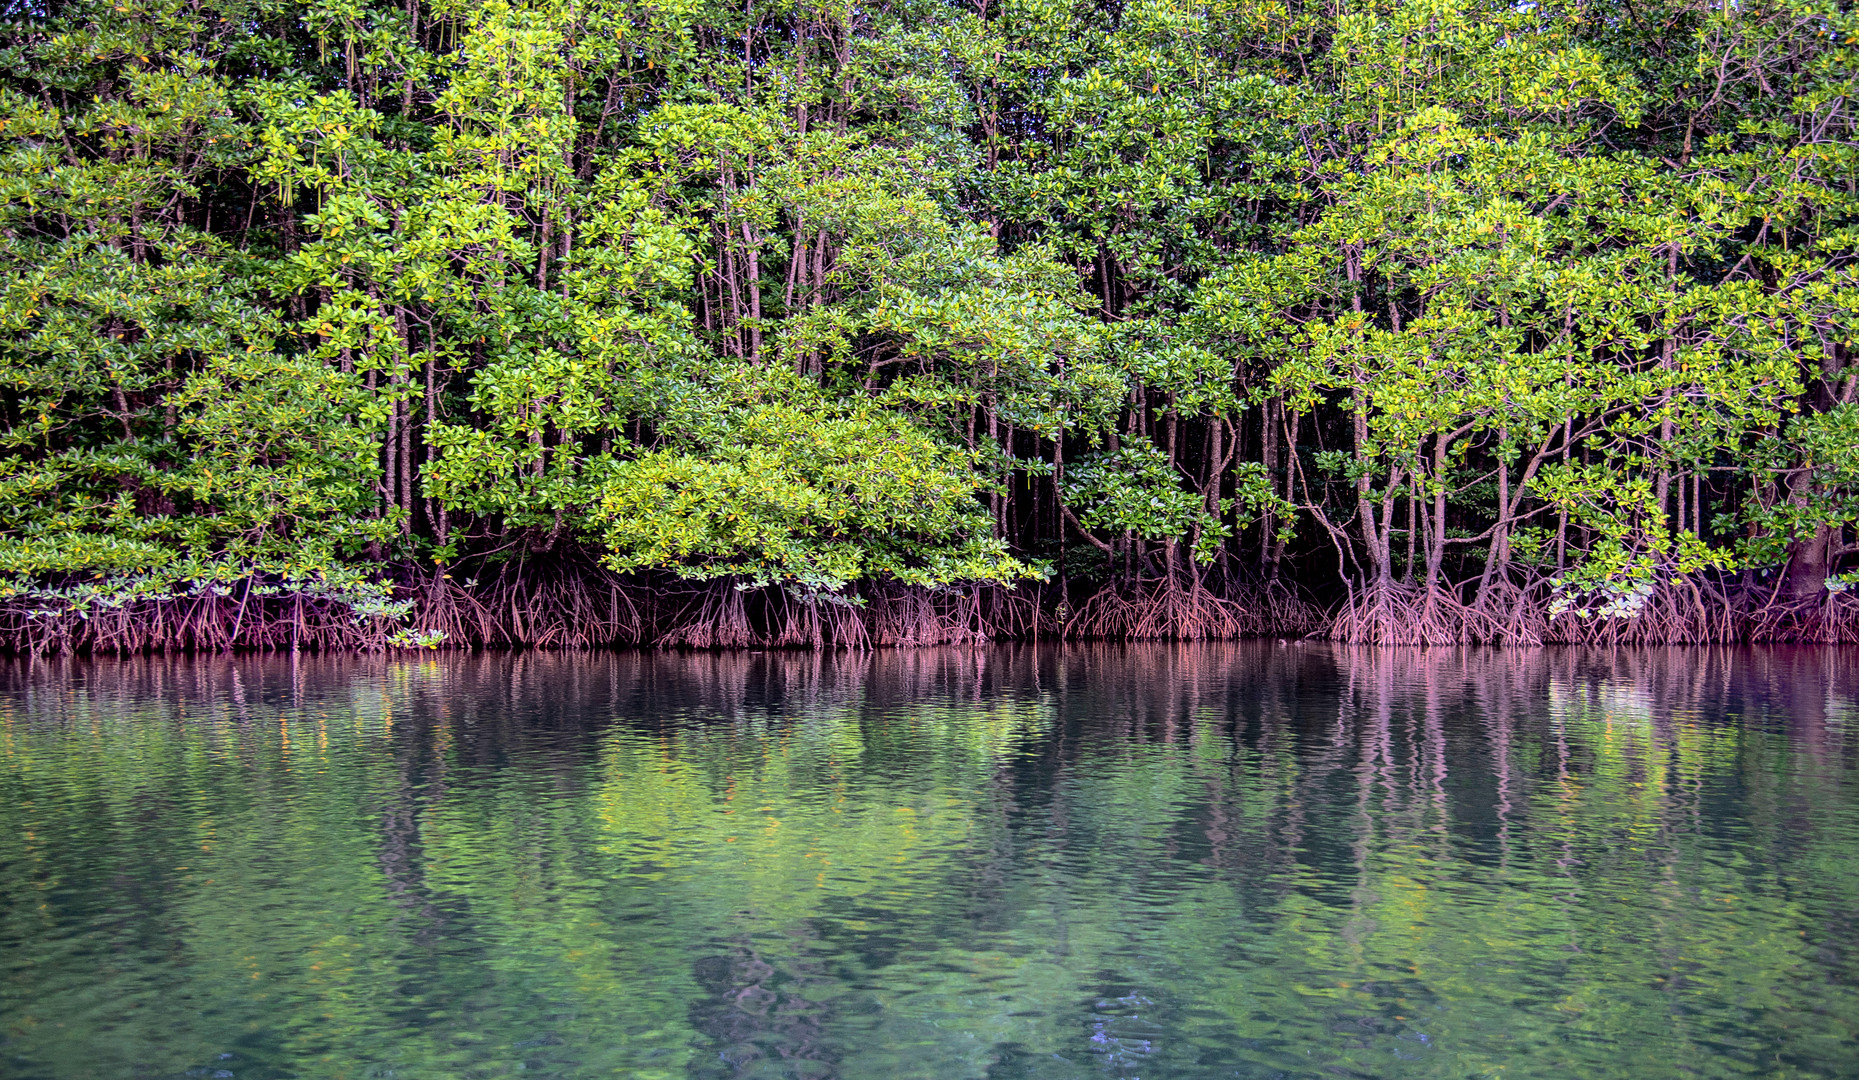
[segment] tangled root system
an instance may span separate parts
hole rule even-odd
[[[1556,643],[1614,645],[1637,645],[1735,642],[1749,639],[1749,617],[1731,592],[1720,583],[1707,580],[1679,579],[1658,583],[1632,615],[1609,618],[1583,617],[1578,608],[1553,615],[1543,611],[1541,641]],[[1536,598],[1536,610],[1543,610],[1544,598]]]
[[[1260,623],[1253,614],[1236,602],[1216,595],[1195,581],[1185,586],[1172,577],[1154,582],[1140,582],[1121,588],[1109,586],[1092,595],[1063,628],[1064,637],[1130,640],[1201,640],[1235,638],[1259,632]]]
[[[1455,593],[1437,586],[1423,586],[1383,580],[1354,595],[1337,613],[1326,633],[1331,639],[1352,644],[1383,645],[1452,645],[1484,640],[1493,632],[1490,618],[1462,602]]]
[[[979,643],[991,639],[992,635],[982,615],[980,589],[932,590],[915,586],[891,585],[878,587],[869,598],[870,638],[873,644],[885,646],[905,646]]]
[[[1548,581],[1526,586],[1495,580],[1469,605],[1457,590],[1388,581],[1355,593],[1330,614],[1281,582],[1214,592],[1189,575],[1107,584],[1068,612],[1062,587],[975,585],[933,589],[891,582],[829,594],[719,580],[703,582],[625,578],[589,566],[525,567],[517,563],[479,580],[432,572],[407,573],[394,598],[412,609],[405,620],[357,609],[334,596],[241,584],[204,586],[184,594],[75,608],[39,601],[0,601],[0,648],[31,654],[233,650],[377,650],[405,646],[587,648],[636,645],[708,649],[769,648],[831,649],[964,644],[1010,639],[1209,640],[1264,635],[1320,635],[1349,644],[1398,646],[1583,644],[1588,645],[1859,641],[1859,597],[1845,592],[1788,602],[1731,575],[1660,582],[1626,613],[1557,609]]]

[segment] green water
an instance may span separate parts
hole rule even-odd
[[[435,658],[172,659],[21,665],[0,671],[0,1077],[675,1077],[1014,1078],[1859,1076],[1859,655],[1834,650],[1574,652],[1355,652],[1308,644],[932,651],[841,657],[796,654],[439,656]]]

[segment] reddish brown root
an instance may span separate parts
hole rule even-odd
[[[1762,642],[1807,642],[1826,643],[1859,641],[1859,599],[1850,592],[1827,592],[1814,599],[1789,603],[1771,600],[1754,611],[1749,620],[1748,640]]]
[[[1201,640],[1237,638],[1258,632],[1259,620],[1238,602],[1215,595],[1195,582],[1185,586],[1173,579],[1122,587],[1108,587],[1093,595],[1064,626],[1064,637],[1130,640]]]
[[[870,638],[873,644],[884,646],[906,646],[980,643],[991,639],[989,628],[983,617],[983,599],[980,588],[932,590],[916,586],[888,585],[875,588],[869,598]]]
[[[1485,643],[1528,646],[1539,645],[1544,641],[1547,628],[1547,611],[1542,601],[1509,579],[1494,579],[1486,585],[1473,606],[1483,636],[1479,640]]]
[[[374,650],[390,646],[405,627],[397,620],[382,616],[359,617],[347,603],[310,593],[267,594],[235,588],[208,587],[196,593],[85,609],[42,601],[0,607],[0,642],[13,652],[37,654],[249,650]]]
[[[510,563],[481,581],[433,572],[405,577],[393,598],[412,606],[405,618],[363,614],[341,597],[244,583],[79,610],[74,602],[42,597],[0,602],[0,650],[33,654],[251,650],[378,650],[415,645],[586,648],[647,644],[687,648],[867,649],[872,647],[965,644],[1048,636],[1118,640],[1210,640],[1274,634],[1322,635],[1342,643],[1390,646],[1564,643],[1607,646],[1694,643],[1859,641],[1859,596],[1839,592],[1787,603],[1732,576],[1663,581],[1628,611],[1603,618],[1600,607],[1551,613],[1551,584],[1490,583],[1476,604],[1464,605],[1453,590],[1388,583],[1357,593],[1332,616],[1281,584],[1216,594],[1188,578],[1110,585],[1087,598],[1075,612],[1065,612],[1056,588],[979,585],[932,589],[889,583],[866,586],[860,595],[819,595],[768,587],[741,589],[731,580],[703,583],[627,578],[582,566],[543,568]]]
[[[869,648],[870,638],[857,597],[851,594],[796,594],[776,589],[769,591],[767,605],[771,629],[766,642],[774,647],[847,648]]]
[[[1262,586],[1243,589],[1231,597],[1248,615],[1247,636],[1303,637],[1321,633],[1329,624],[1329,617],[1322,607],[1301,595],[1280,580]]]
[[[701,589],[692,603],[687,604],[656,642],[666,647],[713,648],[741,648],[762,643],[751,627],[744,601],[744,592],[726,578]]]
[[[1452,592],[1437,586],[1425,587],[1388,581],[1375,583],[1356,595],[1336,615],[1326,635],[1333,640],[1354,644],[1383,645],[1449,645],[1488,640],[1491,634],[1490,618],[1461,602]]]
[[[1714,582],[1680,578],[1659,583],[1633,613],[1611,617],[1583,616],[1579,607],[1550,616],[1545,595],[1533,598],[1542,620],[1541,641],[1556,643],[1603,645],[1653,645],[1703,643],[1727,643],[1750,640],[1750,618],[1729,590]]]
[[[415,606],[408,623],[419,628],[443,633],[446,640],[455,644],[528,646],[548,648],[586,648],[638,643],[642,637],[643,619],[625,581],[603,570],[571,567],[552,573],[533,573],[519,564],[506,568],[485,582],[469,580],[469,586],[437,571],[408,591]]]

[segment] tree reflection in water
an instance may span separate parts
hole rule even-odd
[[[1835,649],[1367,650],[1312,643],[1245,643],[801,652],[138,659],[14,665],[0,694],[0,1027],[9,1076],[210,1072],[335,1077],[363,1072],[726,1077],[1206,1077],[1254,1074],[1708,1076],[1767,1070],[1838,1075],[1859,1025],[1851,950],[1859,914],[1859,656]]]

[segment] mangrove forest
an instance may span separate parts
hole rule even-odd
[[[1295,633],[1367,644],[1859,640],[1859,367],[1851,364],[1859,317],[1859,13],[1829,0],[5,0],[0,79],[0,647],[22,652],[498,646],[869,646],[1031,638],[1213,638]]]

